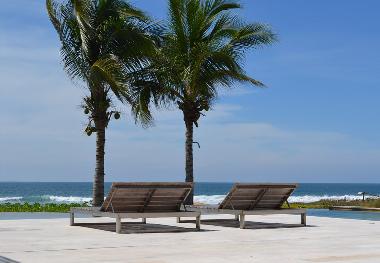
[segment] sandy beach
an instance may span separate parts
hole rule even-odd
[[[123,225],[123,234],[115,234],[115,225],[110,219],[102,218],[81,219],[77,222],[97,222],[101,224],[70,227],[68,218],[48,219],[0,220],[0,256],[4,257],[3,262],[114,262],[157,263],[198,262],[196,263],[250,262],[377,262],[380,255],[380,222],[359,220],[326,218],[320,217],[308,217],[308,227],[298,226],[299,216],[277,215],[248,217],[247,229],[239,229],[237,223],[231,220],[203,222],[201,232],[194,231],[192,223],[176,224],[175,219],[150,219],[146,225],[134,223]],[[215,216],[207,216],[206,219],[215,219]]]

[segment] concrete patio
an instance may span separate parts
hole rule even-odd
[[[115,225],[111,219],[101,218],[81,219],[77,222],[90,222],[90,224],[69,227],[69,218],[51,219],[0,220],[0,262],[122,262],[145,263],[189,263],[272,262],[380,262],[380,222],[316,217],[308,217],[308,227],[300,227],[298,216],[285,215],[253,216],[247,217],[247,229],[239,229],[238,223],[230,217],[225,217],[226,221],[212,220],[202,223],[202,232],[195,231],[193,223],[176,224],[175,219],[150,219],[145,226],[136,222],[129,224],[123,225],[122,234],[115,234]],[[215,219],[215,216],[207,216],[206,219]]]

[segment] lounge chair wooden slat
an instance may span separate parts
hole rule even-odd
[[[297,186],[297,184],[277,184],[273,183],[269,184],[261,184],[243,183],[238,183],[233,186],[240,188],[238,189],[247,189],[245,188],[252,189],[258,188],[260,189],[265,188],[269,188],[273,189],[278,188],[282,189],[287,188],[296,188]]]
[[[288,195],[288,194],[291,189],[285,188],[287,189],[280,189],[282,190],[277,189],[273,190],[275,189],[268,189],[268,193],[266,194],[271,195]]]
[[[126,205],[120,204],[112,204],[113,208],[116,209],[116,208],[120,210],[120,209],[127,208],[135,208],[137,213],[138,212],[139,212],[144,205],[145,204],[124,204]],[[171,204],[160,204],[156,205],[152,204],[147,205],[146,208],[153,207],[173,207],[173,211],[178,211],[177,206],[177,204],[173,204],[173,203]]]
[[[273,199],[271,200],[260,200],[257,204],[257,205],[262,204],[278,204],[279,206],[283,204],[284,203],[283,201],[278,199],[277,200],[273,200]]]
[[[166,201],[168,202],[156,201],[151,201],[150,204],[150,206],[166,205],[173,205],[177,206],[182,204],[182,202],[174,202]]]
[[[128,197],[119,197],[113,202],[144,202],[146,197],[146,196],[132,196]]]
[[[168,188],[172,189],[175,188],[179,188],[183,189],[185,188],[189,189],[193,188],[192,183],[174,182],[157,182],[153,183],[149,182],[129,182],[131,183],[123,182],[114,182],[111,187],[123,188],[127,188],[131,189],[136,188],[140,189],[145,188]]]
[[[145,209],[146,212],[177,212],[177,206],[150,206]]]
[[[178,202],[182,202],[183,198],[174,196],[153,196],[151,200],[151,202],[162,201],[169,201],[174,202],[174,201]]]
[[[119,196],[117,197],[117,201],[127,202],[130,201],[144,201],[146,197],[146,195],[142,195],[140,196]],[[179,196],[157,196],[153,195],[151,199],[151,202],[156,201],[167,201],[165,200],[171,201],[175,200],[181,202],[182,200],[183,199]]]
[[[124,210],[133,211],[137,213],[144,213],[142,212],[141,212],[144,206],[142,205],[126,205],[120,206],[114,205],[113,207],[113,211],[122,211]],[[178,211],[177,207],[179,207],[176,205],[150,205],[146,207],[145,206],[144,211],[153,210],[151,209],[156,210],[165,209],[165,211],[167,211],[169,210],[173,212],[177,212]],[[107,211],[110,212],[112,211]]]
[[[255,205],[255,209],[260,208],[268,208],[281,209],[282,203],[276,202],[271,202],[263,203],[259,202],[261,203]]]
[[[254,200],[257,195],[253,195],[247,196],[249,195],[243,196],[234,196],[236,195],[232,196],[230,200],[240,201],[240,200],[244,201],[242,200],[248,200],[252,201],[253,198]]]
[[[246,197],[243,198],[245,199],[236,199],[234,198],[229,201],[229,202],[234,204],[243,203],[252,203],[253,200],[256,200],[254,199],[249,199]]]
[[[255,210],[256,209],[278,209],[278,205],[276,204],[272,204],[274,205],[260,205],[256,206]],[[250,211],[249,209],[248,211]]]
[[[118,206],[143,206],[145,202],[145,200],[135,201],[137,200],[114,200],[116,201],[112,201],[112,205],[113,207]]]
[[[259,192],[254,193],[250,194],[241,194],[238,192],[236,192],[232,197],[232,199],[240,198],[242,197],[246,197],[252,199],[254,197],[256,197]],[[283,194],[272,194],[267,192],[265,195],[267,197],[279,197],[281,198],[285,195]]]
[[[276,195],[278,196],[269,195],[265,194],[267,195],[264,195],[262,199],[263,201],[266,200],[282,200],[284,197],[284,195]],[[287,196],[286,194],[285,196]]]
[[[263,188],[258,188],[256,187],[251,189],[247,188],[245,188],[241,189],[237,187],[235,191],[236,193],[234,194],[242,194],[240,195],[246,194],[250,194],[250,195],[254,194],[258,194]]]

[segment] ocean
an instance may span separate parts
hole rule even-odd
[[[39,182],[35,183],[27,182],[22,183],[18,182],[0,182],[0,203],[11,202],[27,202],[32,203],[36,202],[43,203],[73,203],[90,202],[92,193],[92,183],[88,182]],[[289,199],[290,202],[303,202],[307,203],[317,201],[323,199],[342,199],[353,200],[362,198],[357,192],[366,192],[373,196],[380,196],[380,184],[353,184],[339,183],[335,184],[325,183],[306,183],[298,185],[300,186]],[[195,201],[208,204],[218,204],[228,192],[233,183],[209,183],[203,182],[195,184]],[[107,192],[109,190],[111,183],[106,183],[105,188]]]

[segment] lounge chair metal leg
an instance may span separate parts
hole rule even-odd
[[[121,227],[122,229],[121,222],[121,218],[118,216],[116,216],[116,233],[120,234],[121,232]]]
[[[177,217],[177,223],[181,223],[181,218],[179,217]]]
[[[200,230],[201,220],[201,216],[200,215],[196,217],[196,229],[199,230]]]
[[[305,226],[306,226],[306,213],[302,213],[301,216],[301,224]]]
[[[245,227],[245,214],[241,213],[243,214],[240,214],[240,229],[244,229]]]
[[[239,215],[237,213],[235,216],[235,221],[239,221]]]
[[[72,212],[70,212],[70,226],[74,226],[75,222],[74,224],[74,213]]]
[[[146,218],[142,218],[142,223],[145,224],[146,224]]]

